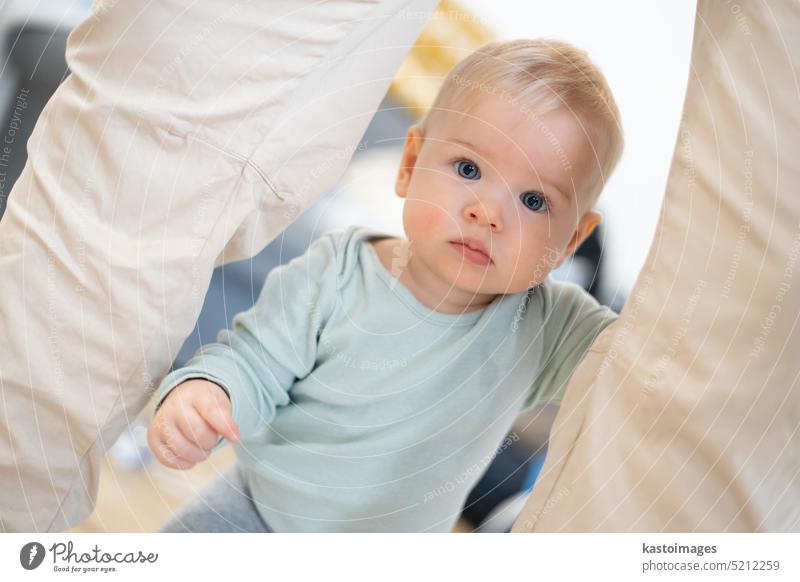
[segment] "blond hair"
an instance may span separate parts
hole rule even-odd
[[[597,162],[595,171],[599,178],[592,189],[592,197],[596,199],[621,157],[624,141],[619,112],[611,91],[603,74],[583,50],[561,41],[539,39],[489,43],[471,54],[455,66],[446,76],[434,102],[418,124],[425,135],[440,112],[463,111],[481,95],[496,95],[522,102],[533,115],[542,115],[560,108],[566,108],[580,119],[594,148]]]

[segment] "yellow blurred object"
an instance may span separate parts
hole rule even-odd
[[[458,3],[451,0],[443,0],[427,23],[397,74],[390,87],[390,94],[403,105],[409,108],[412,115],[419,116],[431,105],[438,91],[442,80],[452,67],[474,50],[491,41],[495,35],[475,14],[462,8]],[[408,14],[407,18],[413,18],[415,14]]]

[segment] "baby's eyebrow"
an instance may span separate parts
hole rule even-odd
[[[451,138],[445,141],[462,146],[475,152],[485,159],[492,161],[501,159],[501,156],[494,150],[484,144],[484,146],[480,147],[466,140],[458,138]]]
[[[561,199],[566,206],[569,206],[571,202],[571,198],[567,195],[565,191],[551,183],[542,182],[543,186],[547,185],[546,192],[544,193],[548,193],[552,192],[556,193],[557,197]]]
[[[477,149],[474,145],[469,142],[468,141],[457,138],[451,138],[447,140],[447,141],[459,144],[473,149]]]
[[[482,150],[475,145],[465,140],[457,138],[451,138],[446,140],[446,141],[457,144],[472,150],[480,153]]]

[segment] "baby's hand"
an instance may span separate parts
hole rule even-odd
[[[197,463],[206,459],[217,442],[220,435],[231,441],[238,441],[239,435],[238,429],[232,420],[230,399],[218,384],[202,379],[190,379],[176,386],[162,402],[148,430],[148,444],[158,460],[167,467],[183,470],[190,469]]]

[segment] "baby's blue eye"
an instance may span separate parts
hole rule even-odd
[[[520,198],[523,204],[530,210],[537,212],[548,209],[547,201],[541,193],[533,191],[521,193]]]
[[[467,160],[460,160],[455,162],[454,166],[459,176],[471,180],[476,180],[480,178],[481,174],[479,168],[473,163]]]

